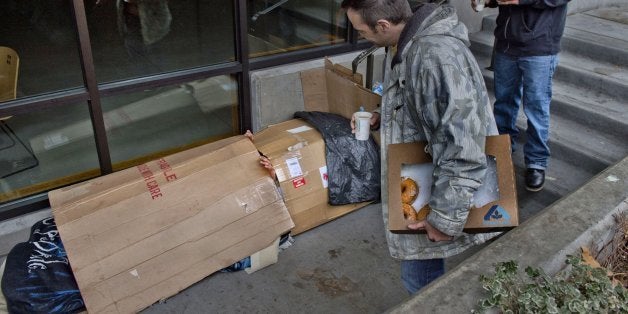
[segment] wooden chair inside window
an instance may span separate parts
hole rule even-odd
[[[0,102],[16,99],[17,93],[17,87],[19,67],[19,57],[16,51],[11,48],[0,46]],[[0,178],[4,178],[9,176],[37,166],[39,162],[33,152],[15,133],[6,122],[13,116],[2,116],[0,119],[0,128],[5,136],[0,144],[0,150],[5,150],[13,147],[18,141],[27,152],[31,160],[19,161],[13,161],[11,165],[10,169],[0,169]]]

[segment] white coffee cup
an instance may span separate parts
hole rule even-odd
[[[476,0],[476,5],[475,10],[479,12],[483,10],[485,6],[485,4],[484,0]]]
[[[373,113],[368,112],[364,112],[355,112],[353,116],[354,117],[355,133],[355,138],[358,140],[368,140],[370,133],[370,121]]]

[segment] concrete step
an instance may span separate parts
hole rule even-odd
[[[554,84],[554,89],[561,91],[553,95],[552,108],[564,106],[566,108],[558,111],[552,110],[549,145],[554,157],[573,164],[578,164],[583,167],[590,168],[595,174],[628,154],[628,146],[624,137],[616,133],[624,133],[624,131],[611,132],[610,127],[599,128],[581,124],[576,120],[571,120],[569,116],[564,117],[559,113],[563,110],[569,110],[573,104],[566,99],[560,99],[565,92],[561,90],[561,85]],[[491,98],[493,99],[493,72],[484,69],[484,75]],[[526,119],[521,109],[517,121],[521,137],[525,136]],[[620,125],[620,130],[628,129],[628,122],[615,121]],[[604,124],[605,115],[594,124]]]
[[[565,31],[562,42],[563,48],[590,58],[621,66],[628,66],[628,59],[626,56],[628,49],[628,18],[625,17],[627,11],[617,8],[604,8],[571,15],[567,18]]]
[[[591,91],[605,94],[616,99],[624,99],[628,98],[628,66],[623,66],[594,58],[587,57],[570,51],[566,48],[559,55],[559,62],[554,79],[562,81],[572,84],[576,84],[585,86]],[[471,43],[471,49],[476,57],[483,56],[490,58],[493,49],[494,39],[492,32],[484,30],[470,35]],[[628,59],[628,50],[623,52],[623,59]],[[489,66],[491,61],[488,61],[479,65],[483,66]],[[597,47],[598,51],[604,48]]]
[[[552,154],[555,158],[586,169],[591,172],[597,173],[616,162],[628,154],[628,146],[625,142],[611,136],[603,132],[583,126],[576,122],[562,117],[558,115],[551,115],[550,137],[549,144]],[[524,133],[527,126],[527,120],[521,110],[517,120],[517,125],[521,133]]]
[[[628,104],[608,97],[601,93],[592,92],[580,86],[568,84],[559,81],[554,85],[553,92],[553,100],[551,109],[552,113],[577,122],[582,125],[595,129],[602,130],[606,133],[614,136],[618,138],[628,138]]]
[[[628,146],[626,142],[628,131],[627,106],[611,99],[600,93],[590,93],[571,85],[555,81],[551,108],[552,116],[550,134],[550,146],[554,155],[566,161],[582,165],[600,171],[628,154]],[[483,69],[483,74],[490,94],[493,95],[493,72]],[[521,130],[526,130],[526,120],[521,109],[518,120],[518,125]],[[488,64],[488,58],[481,58],[477,61],[481,64]]]
[[[619,99],[624,99],[628,98],[628,67],[613,64],[605,62],[600,62],[596,59],[585,57],[565,50],[559,54],[559,65],[556,71],[555,79],[574,84],[582,85],[595,92],[600,92],[605,94],[612,98]],[[628,51],[625,51],[623,58],[628,60]]]
[[[586,169],[572,165],[561,160],[552,157],[549,162],[549,166],[546,173],[546,181],[543,189],[538,192],[532,192],[525,189],[525,173],[526,169],[523,160],[523,154],[520,149],[513,154],[513,162],[515,167],[519,213],[519,217],[520,221],[525,221],[539,212],[583,185],[595,175]]]
[[[628,103],[618,101],[600,92],[593,92],[580,86],[575,85],[555,80],[553,83],[553,93],[551,111],[552,115],[560,115],[567,119],[571,119],[591,128],[600,130],[607,134],[620,138],[628,138]],[[491,92],[493,88],[493,72],[484,69],[483,72],[487,87]],[[477,61],[482,66],[490,62],[488,58],[482,58]]]

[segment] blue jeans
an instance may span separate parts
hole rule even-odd
[[[417,260],[401,260],[401,278],[404,286],[409,293],[413,294],[440,276],[445,273],[445,268],[444,259],[438,258],[439,259]]]
[[[550,105],[552,94],[552,78],[558,63],[558,55],[521,57],[516,57],[496,52],[494,60],[494,84],[495,96],[494,113],[498,129],[500,134],[507,134],[511,136],[512,149],[514,152],[519,132],[515,124],[519,109],[523,99],[523,109],[527,118],[526,141],[523,149],[526,167],[543,170],[547,168],[547,163],[550,153],[548,144],[550,120]]]

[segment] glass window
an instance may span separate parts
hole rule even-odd
[[[226,62],[234,60],[235,50],[233,1],[223,0],[179,0],[175,1],[161,0],[87,0],[86,9],[97,79],[101,82],[107,82]]]
[[[345,42],[346,38],[346,16],[340,9],[341,0],[248,0],[249,21],[249,44],[251,57],[260,56],[286,51]]]
[[[85,102],[36,112],[6,117],[0,121],[0,203],[51,189],[100,175],[99,166],[88,108]]]
[[[68,0],[42,0],[34,1],[12,0],[2,0],[0,4],[0,47],[7,47],[13,50],[19,60],[18,69],[17,98],[72,88],[83,85],[82,71],[79,61],[79,52],[76,29],[72,12],[72,2]],[[4,53],[2,58],[7,57]]]
[[[177,85],[158,88],[127,94],[109,97],[102,99],[105,123],[112,162],[116,170],[127,167],[178,151],[239,133],[237,95],[237,86],[235,78],[230,76],[220,76]]]

